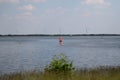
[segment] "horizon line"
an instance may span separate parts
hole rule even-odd
[[[0,36],[120,36],[120,34],[0,34]]]

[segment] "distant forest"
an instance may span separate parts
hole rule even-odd
[[[120,34],[19,34],[21,35],[17,34],[10,34],[6,35],[0,35],[1,36],[120,36]]]

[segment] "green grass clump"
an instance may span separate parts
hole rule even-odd
[[[54,57],[53,57],[51,62],[47,67],[46,65],[45,71],[52,71],[57,72],[55,71],[59,72],[57,71],[62,72],[69,72],[73,70],[74,70],[73,63],[72,61],[68,60],[68,59],[65,55],[61,53],[60,55],[54,55]]]

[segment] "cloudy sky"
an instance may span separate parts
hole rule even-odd
[[[109,34],[120,34],[120,0],[0,0],[0,34],[60,34],[58,33],[67,34],[83,34],[88,33],[93,34],[93,33],[97,34],[101,33],[102,34],[106,33]]]

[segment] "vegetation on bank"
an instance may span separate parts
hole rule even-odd
[[[62,54],[61,54],[57,56],[55,55],[52,60],[50,64],[46,66],[45,70],[43,72],[39,71],[37,71],[23,72],[8,74],[4,74],[0,76],[0,80],[120,80],[120,67],[102,67],[91,69],[84,69],[76,70],[74,69],[72,61],[68,60],[66,56]]]
[[[19,73],[5,74],[0,76],[0,80],[120,80],[120,67],[99,67],[101,68],[92,69],[88,69],[90,70],[86,69],[76,70],[75,71],[71,73],[67,72],[69,73],[65,72],[58,72],[60,73],[56,72],[37,72],[33,71],[29,72],[23,72]]]

